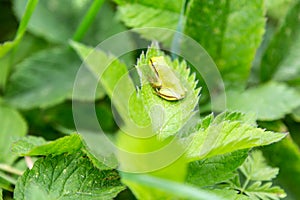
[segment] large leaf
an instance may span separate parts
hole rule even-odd
[[[31,187],[35,187],[39,189],[38,192],[43,194],[49,199],[112,199],[121,191],[125,189],[123,185],[121,184],[119,176],[116,171],[107,170],[105,171],[101,171],[93,166],[87,157],[86,157],[78,153],[77,154],[54,156],[55,157],[49,156],[45,158],[41,158],[35,162],[34,166],[31,170],[27,170],[18,181],[14,193],[14,199],[19,200],[31,199],[31,193],[35,191]]]
[[[12,75],[5,96],[6,100],[11,104],[18,108],[27,109],[37,107],[48,107],[59,103],[68,98],[72,97],[73,86],[77,71],[81,64],[80,60],[72,50],[65,48],[54,48],[37,53],[22,62],[16,67],[16,71]],[[77,96],[74,96],[75,99],[89,99],[85,93],[85,87],[89,87],[89,85],[95,78],[86,69],[86,73],[81,78],[82,81],[80,87],[81,93],[77,92]],[[97,94],[98,97],[103,97],[104,93],[100,87],[98,87]]]
[[[189,165],[187,177],[187,182],[200,187],[213,185],[229,179],[235,176],[235,170],[244,162],[248,155],[248,150],[242,150],[223,155],[215,156],[211,158],[201,160],[192,162]]]
[[[46,39],[46,40],[58,43],[67,43],[68,39],[71,39],[82,19],[87,11],[89,7],[93,2],[92,0],[82,1],[78,1],[66,0],[62,1],[58,0],[52,1],[40,1],[36,9],[28,26],[28,30],[36,35],[40,36]],[[113,8],[108,4],[103,4],[95,20],[90,27],[83,40],[86,43],[95,45],[112,35],[125,30],[123,25],[118,22],[114,16]],[[16,15],[20,18],[23,11],[26,1],[22,0],[14,0],[14,8]]]
[[[236,119],[234,115],[228,115],[223,113],[214,119],[210,116],[202,121],[208,121],[209,118],[209,125],[200,126],[198,131],[191,136],[191,143],[187,151],[187,156],[192,160],[207,158],[217,155],[219,155],[238,150],[245,149],[258,146],[267,145],[280,140],[286,136],[285,134],[272,132],[257,128],[253,125],[246,123],[244,119]]]
[[[145,110],[151,118],[151,121],[154,132],[158,134],[159,137],[163,139],[176,134],[191,117],[194,113],[195,108],[199,99],[200,88],[196,88],[197,83],[195,79],[195,74],[190,75],[190,70],[187,66],[185,61],[180,62],[177,60],[172,61],[170,57],[166,56],[163,52],[158,49],[158,46],[152,45],[147,51],[146,55],[142,54],[139,59],[136,66],[139,71],[140,76],[142,85],[138,97],[142,103]],[[148,76],[149,71],[147,71],[150,59],[156,56],[163,56],[169,66],[177,75],[181,83],[185,88],[187,92],[185,98],[178,101],[172,102],[173,101],[168,101],[156,95],[154,90],[149,83]]]
[[[292,111],[300,105],[300,96],[294,89],[283,84],[278,83],[274,82],[268,82],[270,83],[263,84],[256,87],[249,88],[242,92],[233,90],[226,93],[227,101],[227,109],[233,111],[238,111],[247,113],[251,112],[256,114],[257,119],[262,120],[274,120],[282,118],[287,114],[291,113]],[[221,111],[221,108],[216,110]]]
[[[299,50],[299,40],[300,26],[300,21],[298,16],[300,11],[300,2],[297,2],[294,7],[291,8],[288,13],[283,24],[278,31],[274,36],[265,52],[261,62],[260,79],[264,81],[271,79],[276,72],[275,78],[279,80],[288,80],[299,77],[299,64],[297,60],[297,53]],[[276,73],[278,69],[280,70]]]
[[[3,163],[11,164],[16,158],[16,156],[12,154],[11,150],[10,150],[12,142],[16,139],[16,137],[24,136],[26,134],[27,130],[27,126],[25,121],[21,115],[14,109],[6,106],[0,103],[0,151],[1,153],[0,162]]]
[[[185,33],[193,38],[203,46],[214,60],[216,63],[225,81],[232,85],[239,86],[239,87],[245,85],[249,75],[250,69],[256,50],[261,42],[265,24],[263,0],[247,1],[249,0],[236,0],[214,1],[193,0],[189,2],[187,13],[187,20],[185,26]]]

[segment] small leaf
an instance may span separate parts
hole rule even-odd
[[[38,187],[41,193],[45,194],[53,199],[112,199],[120,192],[126,188],[121,184],[119,174],[115,171],[109,170],[101,171],[93,166],[93,165],[88,158],[78,153],[72,155],[48,156],[45,158],[41,158],[36,161],[33,168],[31,170],[27,170],[18,181],[14,193],[14,199],[21,200],[31,199],[30,196],[33,187]]]
[[[46,142],[44,139],[36,137],[30,137],[24,138],[14,143],[12,147],[13,152],[19,155],[24,156],[28,156],[49,155],[59,155],[65,153],[73,153],[78,151],[82,147],[82,143],[80,135],[76,134],[71,134],[73,135],[63,137],[51,142]]]
[[[185,33],[197,41],[206,50],[216,63],[221,73],[223,78],[227,83],[238,87],[242,87],[245,85],[249,75],[251,65],[258,47],[262,39],[265,25],[264,10],[264,0],[258,0],[253,1],[243,0],[206,1],[198,0],[191,0],[188,4],[187,12],[186,16]]]
[[[258,120],[274,120],[282,118],[287,114],[291,113],[293,109],[294,109],[300,105],[300,95],[297,91],[292,88],[285,85],[285,84],[273,82],[270,82],[265,84],[250,88],[242,92],[234,90],[226,92],[227,102],[227,109],[231,111],[236,111],[248,113],[255,113]],[[221,109],[216,108],[219,112]]]
[[[244,164],[240,167],[241,172],[249,179],[257,181],[269,181],[275,178],[277,175],[279,171],[279,169],[270,167],[267,165],[265,160],[263,156],[261,151],[255,151],[251,153],[251,154],[247,159]]]
[[[281,198],[287,197],[284,191],[279,187],[277,186],[273,186],[272,188],[272,183],[270,182],[263,184],[259,181],[256,182],[255,182],[246,189],[245,194],[249,196],[251,200],[258,200],[262,199],[266,200],[270,199],[271,200],[278,200]]]
[[[187,156],[192,160],[207,158],[212,156],[219,155],[231,152],[242,149],[245,149],[258,146],[267,145],[280,140],[286,136],[285,134],[272,132],[261,129],[243,122],[239,120],[237,121],[233,118],[232,122],[228,117],[226,121],[222,120],[221,122],[218,118],[215,118],[207,128],[203,127],[204,128],[200,127],[199,130],[190,136],[191,142],[190,146],[187,152]]]
[[[272,179],[275,178],[278,173],[279,169],[270,167],[266,165],[265,160],[263,156],[261,151],[253,151],[240,168],[240,170],[246,178],[244,182],[242,188],[239,184],[235,184],[234,188],[250,197],[250,199],[260,200],[261,199],[279,200],[280,198],[284,198],[286,195],[284,191],[280,187],[276,186],[272,186]],[[262,181],[267,181],[263,184]]]
[[[187,182],[195,185],[200,187],[213,185],[229,179],[235,176],[235,170],[244,162],[248,155],[248,150],[243,150],[216,156],[210,158],[192,162],[189,165],[187,177]]]
[[[12,164],[16,157],[17,156],[13,155],[10,149],[10,146],[14,140],[18,137],[24,136],[26,134],[27,130],[27,126],[25,121],[22,116],[18,113],[18,111],[13,108],[8,107],[0,103],[0,150],[1,154],[0,161],[8,164]]]
[[[180,9],[176,12],[166,9],[168,6],[168,4],[166,8],[160,8],[161,2],[160,2],[151,6],[134,3],[135,4],[128,4],[122,5],[118,7],[118,11],[120,18],[127,26],[135,28],[141,28],[139,29],[134,29],[134,31],[138,32],[141,36],[149,40],[154,40],[162,42],[165,44],[170,45],[172,40],[173,35],[171,31],[168,32],[160,28],[170,29],[175,30],[180,16]],[[146,27],[157,27],[156,31],[151,31]],[[168,2],[172,5],[173,4],[182,5],[177,1],[175,2]]]

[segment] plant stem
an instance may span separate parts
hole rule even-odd
[[[9,76],[13,63],[14,57],[20,42],[22,39],[25,33],[30,19],[35,9],[37,4],[38,4],[39,0],[29,0],[27,4],[23,15],[18,28],[13,43],[14,41],[14,45],[11,54],[9,58],[9,62],[3,85],[3,89],[5,89],[6,84],[8,76]]]
[[[4,164],[0,164],[0,170],[8,172],[13,174],[20,175],[20,177],[23,173],[23,172],[8,165]]]
[[[15,38],[15,41],[16,39],[18,44],[19,42],[19,41],[23,36],[25,32],[29,21],[33,13],[38,2],[38,0],[30,0],[26,6],[26,8],[23,16],[17,31]]]
[[[0,172],[0,177],[2,178],[10,183],[15,185],[17,181],[17,180],[8,175],[7,175],[4,173]]]
[[[241,193],[244,193],[246,189],[246,188],[248,185],[251,179],[250,177],[247,177],[246,181],[245,181],[241,190]]]
[[[83,37],[87,31],[89,27],[94,20],[99,10],[104,2],[104,0],[94,0],[94,1],[84,17],[81,22],[79,26],[75,32],[72,38],[75,41],[80,41]]]

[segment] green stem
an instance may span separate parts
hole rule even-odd
[[[19,43],[19,42],[23,36],[25,32],[29,21],[38,2],[38,0],[29,0],[28,5],[27,3],[26,8],[23,16],[17,31],[15,38],[16,42]]]
[[[75,32],[72,39],[75,41],[80,41],[83,37],[87,31],[91,24],[94,20],[99,10],[104,2],[104,0],[94,0],[93,4],[91,6],[86,14],[82,20],[79,26]]]
[[[246,189],[246,188],[248,185],[251,179],[250,177],[247,177],[246,181],[245,181],[241,190],[241,193],[244,193]]]
[[[14,174],[19,175],[21,176],[23,173],[23,172],[8,165],[4,164],[0,164],[0,170],[10,173]]]
[[[8,175],[4,174],[5,173],[0,172],[0,177],[12,184],[15,185],[17,181],[17,180]]]
[[[26,30],[30,19],[37,5],[39,0],[29,0],[27,4],[23,15],[21,20],[16,34],[13,43],[14,41],[14,45],[12,51],[12,52],[9,58],[9,64],[7,70],[7,72],[4,79],[3,87],[4,89],[7,81],[7,77],[8,77],[10,73],[11,67],[13,64],[14,57],[19,44]]]

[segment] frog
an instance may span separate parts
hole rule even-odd
[[[155,91],[157,95],[166,100],[171,101],[177,101],[182,99],[185,98],[187,90],[186,89],[183,85],[179,78],[177,77],[172,68],[168,65],[163,56],[157,56],[149,59],[149,65],[151,69],[154,73],[154,77],[150,78],[149,81],[152,87]]]

